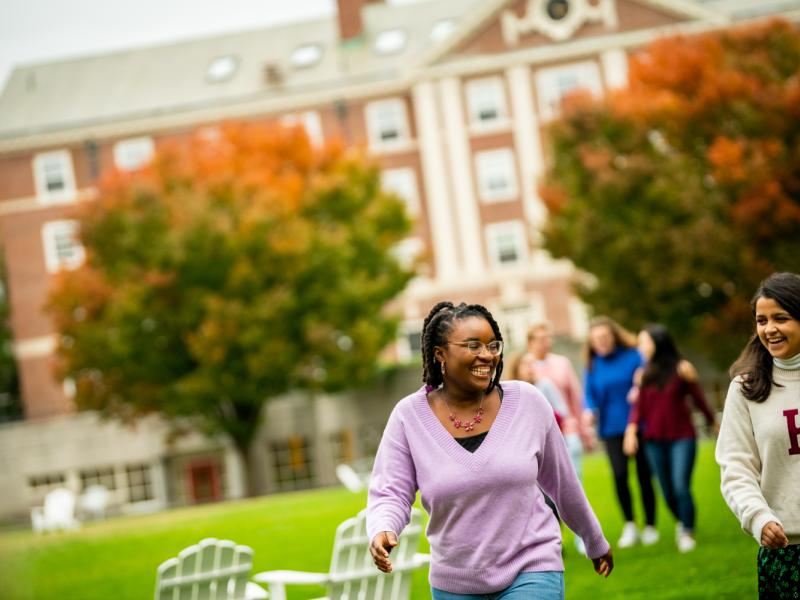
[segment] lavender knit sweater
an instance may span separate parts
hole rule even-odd
[[[523,381],[502,382],[504,394],[500,410],[481,446],[472,454],[459,445],[431,411],[424,387],[398,402],[389,419],[375,460],[368,500],[367,529],[370,539],[380,531],[400,532],[406,525],[417,490],[421,492],[421,502],[430,516],[427,533],[431,549],[430,584],[436,588],[459,594],[489,594],[507,588],[520,572],[563,571],[560,525],[544,501],[542,489],[554,500],[565,523],[585,541],[588,557],[601,557],[610,547],[577,479],[551,408],[538,390]]]

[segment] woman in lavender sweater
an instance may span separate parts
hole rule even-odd
[[[564,522],[583,539],[597,574],[608,576],[614,567],[610,547],[577,479],[551,407],[532,385],[517,381],[501,382],[503,342],[499,327],[486,307],[445,302],[435,305],[422,326],[423,388],[399,401],[389,418],[376,458],[369,491],[367,523],[371,554],[379,571],[391,572],[390,550],[397,544],[397,534],[407,525],[417,490],[430,517],[427,534],[431,550],[430,582],[433,600],[457,600],[485,594],[496,600],[564,599],[564,589],[561,530],[554,514],[545,504],[543,492],[553,499]]]

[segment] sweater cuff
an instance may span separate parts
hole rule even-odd
[[[768,523],[773,521],[781,524],[777,517],[768,511],[763,511],[758,513],[751,521],[751,533],[760,546],[761,544],[761,537],[764,526]]]
[[[586,551],[586,556],[591,559],[598,558],[605,555],[610,549],[610,543],[602,536],[591,540],[583,539]]]
[[[399,539],[399,534],[396,528],[385,522],[381,523],[377,523],[371,526],[367,527],[367,534],[370,542],[379,533],[385,531],[389,531],[394,533]]]

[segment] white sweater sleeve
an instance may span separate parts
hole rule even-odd
[[[762,463],[755,436],[747,399],[743,397],[740,391],[740,383],[738,379],[731,383],[726,400],[715,455],[721,470],[721,489],[723,497],[733,512],[739,519],[743,530],[751,534],[760,544],[762,528],[770,521],[780,522],[768,505],[761,490],[761,481]]]

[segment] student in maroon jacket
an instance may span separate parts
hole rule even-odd
[[[695,507],[691,492],[691,479],[696,453],[696,435],[687,398],[691,398],[696,407],[704,414],[710,427],[716,429],[715,418],[706,401],[695,368],[687,361],[682,359],[670,334],[661,324],[647,325],[638,335],[638,348],[646,363],[639,374],[638,400],[633,404],[625,434],[624,447],[627,454],[634,454],[638,449],[637,431],[641,431],[645,453],[658,480],[667,505],[678,522],[676,541],[680,553],[694,550]]]

